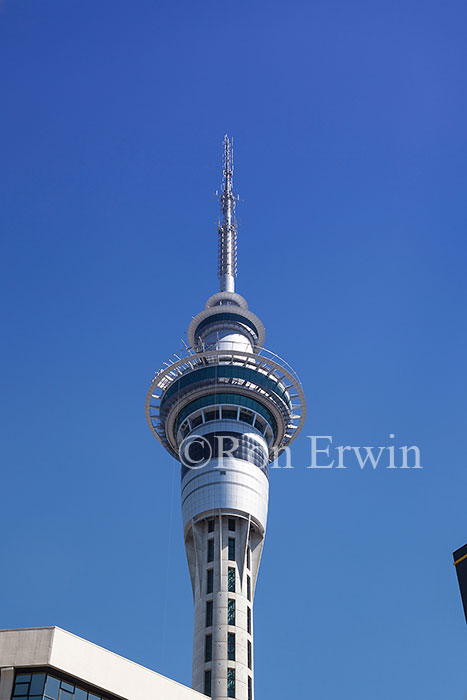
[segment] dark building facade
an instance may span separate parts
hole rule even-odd
[[[455,565],[461,594],[465,617],[467,622],[467,544],[453,552],[454,564]]]

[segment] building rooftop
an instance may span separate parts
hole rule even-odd
[[[35,628],[0,630],[0,700],[11,700],[15,671],[26,669],[33,672],[37,669],[53,672],[55,670],[62,674],[100,690],[104,694],[127,700],[200,700],[205,696],[132,661],[77,636],[58,627]]]

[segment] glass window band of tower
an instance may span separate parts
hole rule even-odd
[[[177,431],[179,426],[187,416],[199,409],[213,405],[225,404],[229,404],[241,406],[252,409],[264,417],[272,428],[275,436],[277,436],[277,423],[270,411],[256,400],[239,394],[223,393],[216,393],[201,397],[186,405],[179,414],[175,422],[175,431]]]
[[[246,326],[253,331],[257,338],[259,337],[259,332],[255,325],[248,319],[242,315],[236,313],[222,312],[223,313],[214,314],[209,316],[200,322],[195,331],[194,334],[195,339],[197,339],[201,331],[208,326],[219,321],[236,321]]]
[[[179,429],[181,434],[182,439],[187,437],[188,433],[199,425],[210,422],[230,419],[226,416],[233,407],[235,411],[233,419],[252,426],[265,438],[268,446],[272,440],[273,432],[271,426],[265,421],[264,416],[257,414],[253,410],[244,408],[240,406],[233,406],[229,404],[225,405],[215,406],[211,405],[200,409],[196,409],[185,418]]]
[[[160,411],[163,412],[166,400],[181,390],[192,384],[210,379],[220,379],[224,378],[233,379],[243,379],[274,393],[290,408],[291,406],[290,398],[285,388],[280,385],[278,381],[267,376],[258,370],[238,365],[217,365],[210,367],[206,367],[189,372],[185,375],[176,380],[167,388],[165,393],[161,400]]]

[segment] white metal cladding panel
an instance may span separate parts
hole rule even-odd
[[[195,517],[204,512],[221,508],[234,509],[252,515],[265,529],[267,517],[269,485],[267,477],[259,468],[245,461],[231,458],[224,458],[221,467],[218,459],[211,460],[206,466],[199,470],[190,470],[183,479],[181,497],[183,522],[184,528]]]
[[[248,352],[253,352],[252,344],[246,334],[240,333],[235,333],[229,330],[222,330],[211,332],[204,337],[204,342],[208,344],[211,343],[216,343],[217,349],[236,350],[234,351],[242,350]]]

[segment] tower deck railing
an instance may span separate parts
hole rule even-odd
[[[266,348],[262,347],[252,354],[238,348],[238,343],[222,340],[223,347],[222,350],[218,350],[217,343],[204,343],[196,347],[187,347],[178,353],[174,353],[155,373],[154,380],[161,374],[167,372],[167,370],[173,368],[174,374],[173,379],[178,378],[182,373],[192,371],[198,364],[201,366],[206,364],[203,358],[209,351],[214,351],[232,358],[230,361],[241,364],[245,364],[244,357],[264,358],[264,364],[271,359],[277,366],[281,367],[294,378],[295,382],[301,386],[301,382],[296,372],[288,362],[279,355]],[[185,365],[179,363],[185,359]],[[259,367],[263,364],[260,362]]]
[[[290,402],[290,418],[294,421],[285,425],[284,438],[280,447],[289,445],[302,428],[306,413],[306,405],[301,383],[296,373],[285,360],[275,353],[263,348],[254,353],[240,349],[233,342],[231,348],[225,347],[221,349],[214,343],[201,345],[196,348],[186,347],[182,353],[176,354],[157,371],[147,394],[145,408],[147,423],[155,436],[172,454],[174,450],[168,442],[164,424],[160,411],[161,402],[167,390],[183,376],[203,367],[229,364],[241,367],[248,367],[274,380],[286,392]],[[258,385],[257,392],[264,393],[263,389]]]

